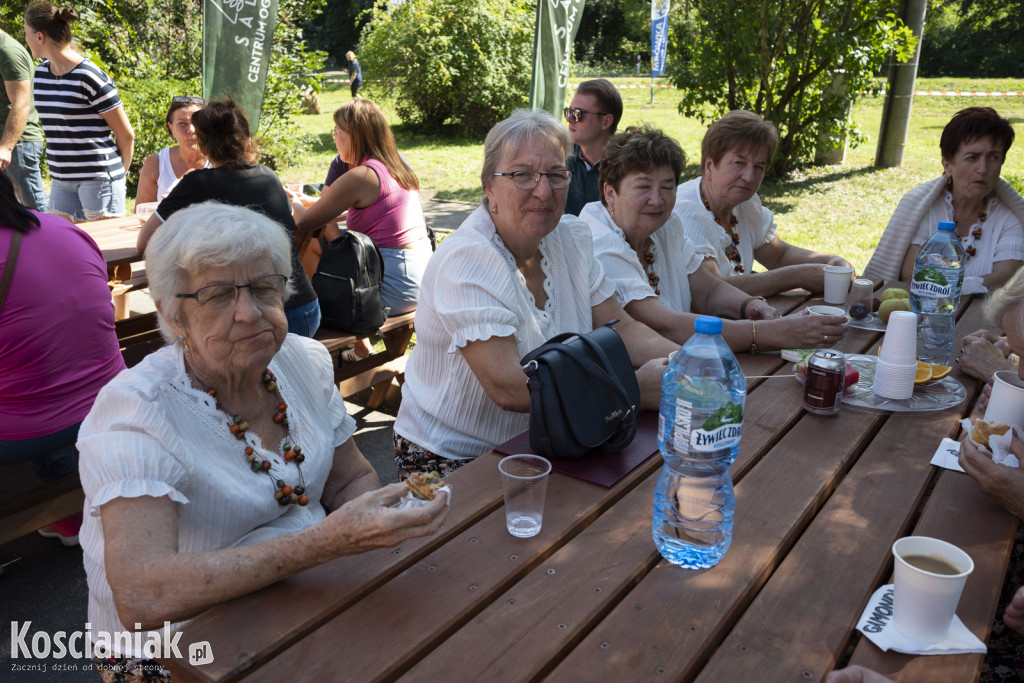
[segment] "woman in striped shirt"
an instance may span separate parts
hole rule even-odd
[[[52,181],[48,211],[66,216],[76,221],[91,220],[123,215],[125,210],[126,172],[131,163],[135,134],[110,77],[73,49],[70,24],[78,19],[78,12],[68,7],[58,7],[44,0],[30,4],[25,13],[26,40],[33,57],[45,59],[35,70],[34,100],[46,137],[46,157]]]

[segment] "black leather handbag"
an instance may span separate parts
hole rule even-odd
[[[530,396],[529,434],[531,448],[539,454],[559,458],[579,458],[594,450],[617,452],[626,448],[636,435],[640,392],[633,367],[622,339],[611,326],[618,321],[613,321],[584,335],[568,333],[557,335],[523,357],[521,364],[528,377]]]
[[[324,326],[358,335],[370,333],[378,329],[387,318],[389,309],[383,306],[381,296],[381,284],[384,273],[384,263],[380,252],[369,236],[347,229],[336,239],[324,247],[311,283],[318,296]]]

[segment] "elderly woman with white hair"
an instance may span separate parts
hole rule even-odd
[[[81,429],[79,441],[86,516],[81,535],[89,588],[89,620],[95,631],[145,631],[190,618],[220,602],[244,595],[302,570],[341,556],[392,545],[437,531],[445,516],[445,496],[413,510],[390,507],[407,489],[398,483],[381,488],[377,475],[351,439],[355,427],[335,386],[330,356],[321,343],[288,333],[283,305],[289,293],[292,270],[288,235],[270,217],[242,207],[203,203],[176,212],[150,242],[146,254],[150,285],[167,345],[116,377],[101,391]]]
[[[643,407],[656,409],[666,357],[679,347],[630,317],[616,301],[614,288],[594,255],[589,227],[574,216],[562,214],[572,173],[565,166],[573,144],[565,126],[544,111],[517,110],[488,133],[481,177],[485,196],[482,205],[443,243],[426,267],[416,319],[418,341],[407,366],[401,405],[394,429],[396,461],[401,478],[418,471],[450,471],[527,429],[530,398],[520,358],[560,332],[585,333],[614,320],[638,375]]]

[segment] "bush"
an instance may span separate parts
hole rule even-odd
[[[360,62],[365,80],[383,80],[384,87],[397,88],[396,109],[404,120],[436,129],[448,121],[474,133],[484,133],[516,108],[527,106],[534,31],[534,4],[528,0],[419,0],[390,6],[382,4],[370,11],[371,18],[363,32]]]
[[[822,149],[841,145],[848,135],[853,145],[864,139],[847,115],[858,92],[871,88],[873,78],[891,52],[902,62],[910,57],[916,41],[908,28],[890,12],[894,4],[889,0],[817,0],[795,4],[784,0],[760,3],[760,10],[741,11],[742,2],[715,0],[693,0],[693,13],[671,24],[668,76],[683,95],[678,111],[707,123],[734,109],[752,110],[778,126],[781,141],[771,170],[778,176],[811,159]]]

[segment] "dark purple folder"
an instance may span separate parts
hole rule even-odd
[[[636,436],[630,446],[620,453],[595,452],[578,459],[550,458],[553,470],[570,477],[609,488],[641,463],[658,451],[657,438],[658,413],[642,410],[637,421],[638,427]],[[495,451],[504,455],[521,454],[536,454],[529,445],[529,432],[525,432],[495,447]]]

